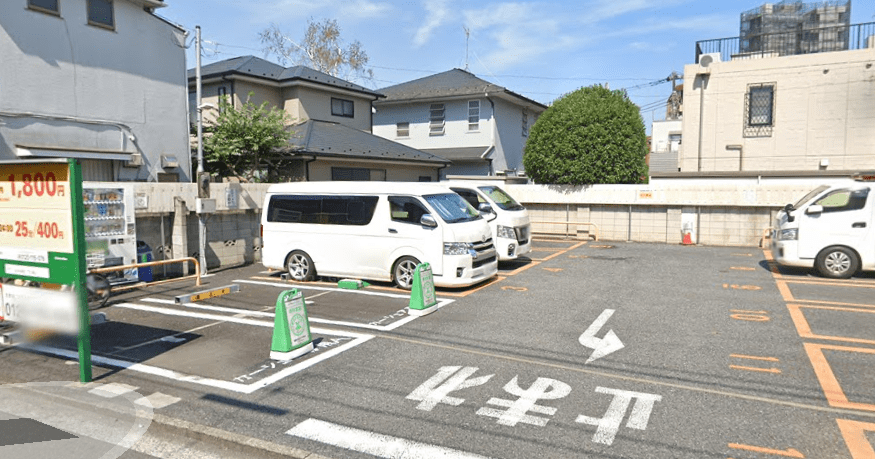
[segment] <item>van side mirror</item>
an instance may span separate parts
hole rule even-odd
[[[817,214],[821,214],[823,211],[823,206],[819,205],[811,205],[806,209],[805,213],[809,215]]]
[[[420,219],[420,224],[425,227],[434,228],[438,226],[436,221],[432,215],[430,214],[424,214]]]
[[[484,213],[494,213],[493,209],[492,208],[489,204],[485,203],[480,203],[478,207],[478,211]]]

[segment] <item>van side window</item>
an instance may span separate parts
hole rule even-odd
[[[859,210],[865,207],[869,189],[853,190],[846,190],[837,190],[830,193],[817,201],[815,204],[823,207],[823,213]]]
[[[429,212],[415,198],[399,196],[390,196],[389,198],[391,217],[393,221],[415,224],[419,225],[421,217]]]
[[[470,205],[476,209],[478,208],[480,203],[484,202],[479,196],[476,192],[464,189],[465,188],[451,188],[451,190],[458,194],[467,201]]]
[[[267,221],[285,223],[304,223],[363,226],[369,224],[373,216],[378,200],[378,196],[331,196],[309,195],[274,195],[270,201],[267,211]]]

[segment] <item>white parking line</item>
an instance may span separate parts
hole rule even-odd
[[[373,339],[373,335],[311,327],[311,332],[331,336],[343,336],[353,338],[350,343],[320,353],[314,357],[307,359],[260,380],[247,384],[243,384],[187,374],[154,366],[96,355],[92,355],[92,362],[97,365],[120,368],[163,377],[177,381],[193,383],[248,394],[267,386],[310,367],[320,362]],[[112,306],[168,315],[229,322],[264,327],[274,327],[272,322],[220,315],[200,313],[126,303],[121,303]],[[31,344],[21,344],[16,347],[78,361],[78,352],[46,346]]]
[[[311,418],[304,421],[285,433],[290,435],[327,444],[333,446],[368,454],[381,458],[396,459],[428,459],[432,458],[457,459],[489,459],[484,456],[474,454],[443,447],[426,444],[404,439],[357,429]]]
[[[351,327],[382,331],[389,331],[399,327],[418,318],[414,316],[409,316],[385,326],[344,321],[340,321],[313,317],[308,317],[309,322],[330,325]],[[275,312],[255,311],[239,308],[234,308],[214,306],[203,304],[188,303],[183,305],[184,307],[249,316],[275,318]],[[139,301],[162,304],[177,305],[176,301],[156,298],[146,298]],[[438,307],[451,303],[454,300],[449,300],[445,303],[439,304]]]

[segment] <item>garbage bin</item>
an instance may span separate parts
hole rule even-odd
[[[153,261],[152,248],[143,241],[137,241],[137,257],[138,263],[150,262]],[[147,282],[151,282],[153,279],[151,267],[142,267],[138,269],[138,276],[140,281]]]

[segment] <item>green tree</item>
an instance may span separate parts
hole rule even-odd
[[[598,184],[629,184],[642,183],[647,173],[645,159],[647,149],[644,123],[638,107],[632,103],[625,91],[617,90],[612,91],[601,86],[593,86],[579,89],[560,98],[540,116],[532,128],[526,146],[523,160],[526,172],[536,183],[581,185]]]
[[[370,59],[358,40],[346,45],[340,36],[341,29],[335,19],[323,19],[320,23],[310,19],[303,39],[300,43],[293,40],[274,24],[259,33],[265,55],[275,55],[280,64],[284,65],[288,62],[304,65],[327,74],[350,81],[358,79],[371,80],[374,72],[366,67]]]
[[[275,181],[285,179],[291,168],[289,156],[282,148],[288,147],[292,132],[286,128],[287,114],[276,107],[268,108],[268,102],[256,105],[248,99],[240,108],[236,108],[223,96],[219,101],[219,115],[215,122],[205,127],[204,146],[204,157],[207,169],[222,176],[238,177],[249,182],[264,181]]]

